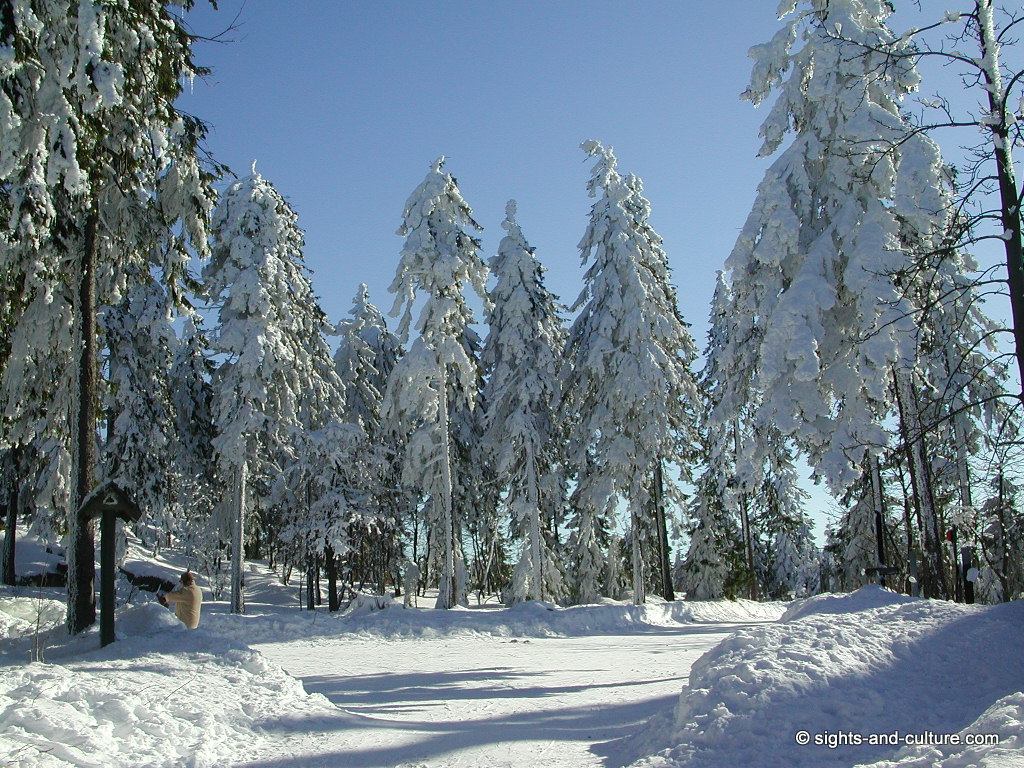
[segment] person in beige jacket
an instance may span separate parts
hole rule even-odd
[[[173,603],[176,616],[190,629],[198,628],[200,617],[200,612],[202,601],[202,592],[195,582],[194,575],[188,570],[180,576],[180,586],[176,589],[163,595],[159,595],[158,599],[161,604],[166,606]]]

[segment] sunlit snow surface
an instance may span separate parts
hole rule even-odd
[[[247,616],[229,616],[223,603],[207,603],[200,631],[189,632],[145,593],[118,616],[118,643],[100,651],[95,630],[68,642],[60,626],[60,612],[24,590],[0,591],[8,638],[0,641],[0,763],[18,766],[386,766],[448,768],[523,766],[642,766],[843,765],[875,761],[888,766],[1019,766],[1024,699],[1017,641],[1023,617],[1019,605],[979,608],[907,599],[868,588],[848,597],[825,596],[797,605],[716,602],[633,605],[613,603],[564,609],[537,603],[507,609],[489,605],[443,612],[424,607],[372,610],[369,600],[340,616],[298,611],[298,588],[281,586],[263,564],[250,564],[247,576],[250,598]],[[997,749],[816,750],[794,746],[791,730],[834,729],[843,723],[860,729],[910,727],[999,733],[1003,741]],[[47,664],[25,664],[32,644],[33,605],[42,609]]]

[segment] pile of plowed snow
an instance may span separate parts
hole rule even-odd
[[[84,650],[98,645],[95,629],[70,641],[80,647],[60,664],[35,663],[0,668],[0,754],[5,764],[20,768],[60,766],[215,766],[259,755],[272,741],[258,726],[285,711],[299,716],[322,716],[336,711],[323,696],[307,694],[299,683],[251,649],[229,643],[201,629],[190,633],[165,608],[152,604],[127,609],[118,616],[118,642],[101,650]],[[65,656],[76,649],[62,648]]]
[[[1019,651],[1024,618],[1024,602],[985,607],[907,598],[872,586],[849,595],[822,595],[792,606],[779,623],[741,630],[704,655],[694,667],[672,715],[656,719],[628,746],[634,756],[647,754],[632,765],[638,768],[703,768],[744,766],[848,766],[867,763],[879,766],[1008,766],[1024,759],[1021,728],[1024,699],[1024,657]],[[963,743],[977,734],[1000,735],[1000,745],[975,746]],[[918,745],[913,742],[955,741],[958,733],[960,743]]]

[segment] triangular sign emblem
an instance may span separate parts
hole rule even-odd
[[[115,506],[119,503],[114,493],[108,493],[104,498],[102,503],[106,506]]]

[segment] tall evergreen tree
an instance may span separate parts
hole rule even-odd
[[[649,206],[641,194],[638,181],[628,185],[617,173],[615,155],[595,140],[582,144],[587,155],[597,158],[588,187],[591,197],[597,197],[580,248],[583,263],[592,262],[585,275],[585,286],[573,308],[581,310],[569,333],[563,412],[570,429],[569,455],[578,456],[576,471],[584,484],[588,470],[610,479],[610,493],[624,500],[630,515],[633,600],[644,602],[646,590],[645,540],[657,540],[651,512],[651,485],[655,470],[662,462],[671,462],[686,476],[685,459],[692,453],[698,397],[689,367],[695,356],[694,342],[680,319],[659,239],[647,223]],[[589,453],[593,462],[582,460]]]
[[[444,157],[440,157],[407,201],[398,233],[406,238],[391,290],[396,296],[393,313],[403,312],[397,335],[406,340],[412,318],[412,308],[419,292],[427,295],[416,326],[419,335],[391,374],[383,411],[392,423],[404,425],[410,435],[403,468],[403,480],[428,498],[428,524],[432,553],[439,565],[438,608],[449,608],[461,601],[456,576],[463,559],[460,544],[461,525],[453,499],[453,440],[452,409],[461,404],[471,408],[477,395],[479,368],[463,344],[475,319],[463,293],[466,283],[482,298],[486,296],[487,269],[479,255],[480,241],[470,233],[481,229],[472,217],[472,211],[460,193],[455,179],[444,171]]]
[[[908,307],[890,278],[905,260],[897,245],[898,225],[891,207],[898,154],[886,151],[886,139],[907,134],[900,108],[901,97],[918,86],[917,73],[909,62],[885,67],[883,57],[860,57],[830,34],[839,26],[845,35],[871,40],[894,39],[884,22],[890,8],[883,0],[787,3],[784,26],[770,42],[751,49],[755,63],[746,98],[758,105],[778,90],[777,100],[762,125],[762,157],[774,154],[791,131],[794,139],[767,170],[751,212],[727,262],[732,285],[729,344],[720,358],[729,390],[716,408],[715,421],[728,424],[749,407],[753,422],[778,428],[809,456],[816,473],[838,493],[859,478],[863,456],[887,441],[882,422],[889,409],[889,373],[894,365],[910,359]]]
[[[101,322],[108,351],[109,381],[105,406],[108,418],[104,460],[106,475],[130,493],[145,512],[146,518],[140,525],[155,528],[155,536],[144,536],[150,546],[159,547],[176,528],[177,490],[182,486],[177,471],[175,444],[178,440],[171,398],[170,373],[178,342],[172,325],[169,299],[160,285],[147,274],[132,281],[128,294],[120,305],[103,309]]]
[[[213,446],[214,432],[212,412],[212,392],[213,365],[208,358],[209,341],[199,325],[199,317],[190,315],[186,317],[171,365],[170,376],[170,396],[174,422],[173,459],[180,485],[176,494],[180,512],[178,534],[188,555],[196,564],[196,569],[205,572],[218,600],[224,579],[219,567],[223,541],[227,534],[226,522],[216,514],[217,504],[221,491]]]
[[[84,0],[67,6],[38,1],[8,4],[1,22],[5,48],[12,53],[2,64],[0,110],[6,115],[0,181],[10,193],[1,282],[28,297],[14,322],[17,345],[4,371],[1,396],[5,412],[35,409],[51,414],[45,427],[50,437],[33,451],[50,477],[38,498],[62,501],[68,540],[68,628],[78,633],[95,620],[93,525],[79,522],[77,508],[92,489],[96,467],[98,349],[96,341],[96,312],[98,291],[111,288],[96,281],[113,278],[115,292],[129,261],[154,262],[174,300],[191,248],[205,252],[206,221],[212,198],[209,173],[201,169],[196,150],[205,130],[201,123],[174,108],[183,80],[198,73],[191,60],[191,38],[180,18],[157,0],[121,4]],[[21,429],[11,442],[25,446],[36,437]],[[45,365],[53,365],[60,375],[45,379]],[[39,386],[48,380],[61,386]],[[24,425],[21,413],[13,421]]]
[[[220,200],[212,221],[213,237],[211,261],[203,271],[207,293],[218,305],[219,326],[211,348],[226,357],[215,376],[212,412],[217,434],[214,442],[220,472],[232,488],[234,517],[232,552],[232,611],[243,612],[242,575],[247,505],[246,494],[249,475],[271,484],[287,481],[282,474],[286,461],[295,460],[297,435],[304,431],[321,429],[340,415],[345,397],[324,336],[327,323],[302,261],[303,237],[297,223],[297,215],[276,189],[253,169],[252,175],[231,184]],[[301,503],[293,486],[286,495],[295,504]]]
[[[487,377],[484,445],[493,458],[499,486],[505,490],[504,506],[511,511],[512,525],[522,543],[521,555],[513,573],[510,593],[511,601],[558,599],[564,595],[563,579],[556,554],[551,549],[541,504],[542,488],[551,473],[560,471],[561,455],[555,409],[559,400],[558,379],[565,334],[555,296],[544,286],[543,269],[516,220],[516,202],[509,200],[502,226],[506,233],[490,266],[497,282],[490,293],[491,308],[487,315],[489,332],[482,360]]]
[[[376,578],[380,591],[387,573],[394,571],[401,556],[401,528],[410,502],[407,492],[401,488],[401,453],[404,447],[402,436],[382,419],[382,407],[388,379],[402,355],[401,343],[387,328],[385,320],[379,309],[370,302],[367,286],[361,283],[355,297],[350,317],[337,324],[340,340],[334,359],[337,371],[346,391],[345,421],[362,425],[367,441],[359,459],[367,468],[360,485],[365,491],[370,524],[376,532],[374,545]],[[335,553],[328,552],[325,556],[331,558]]]

